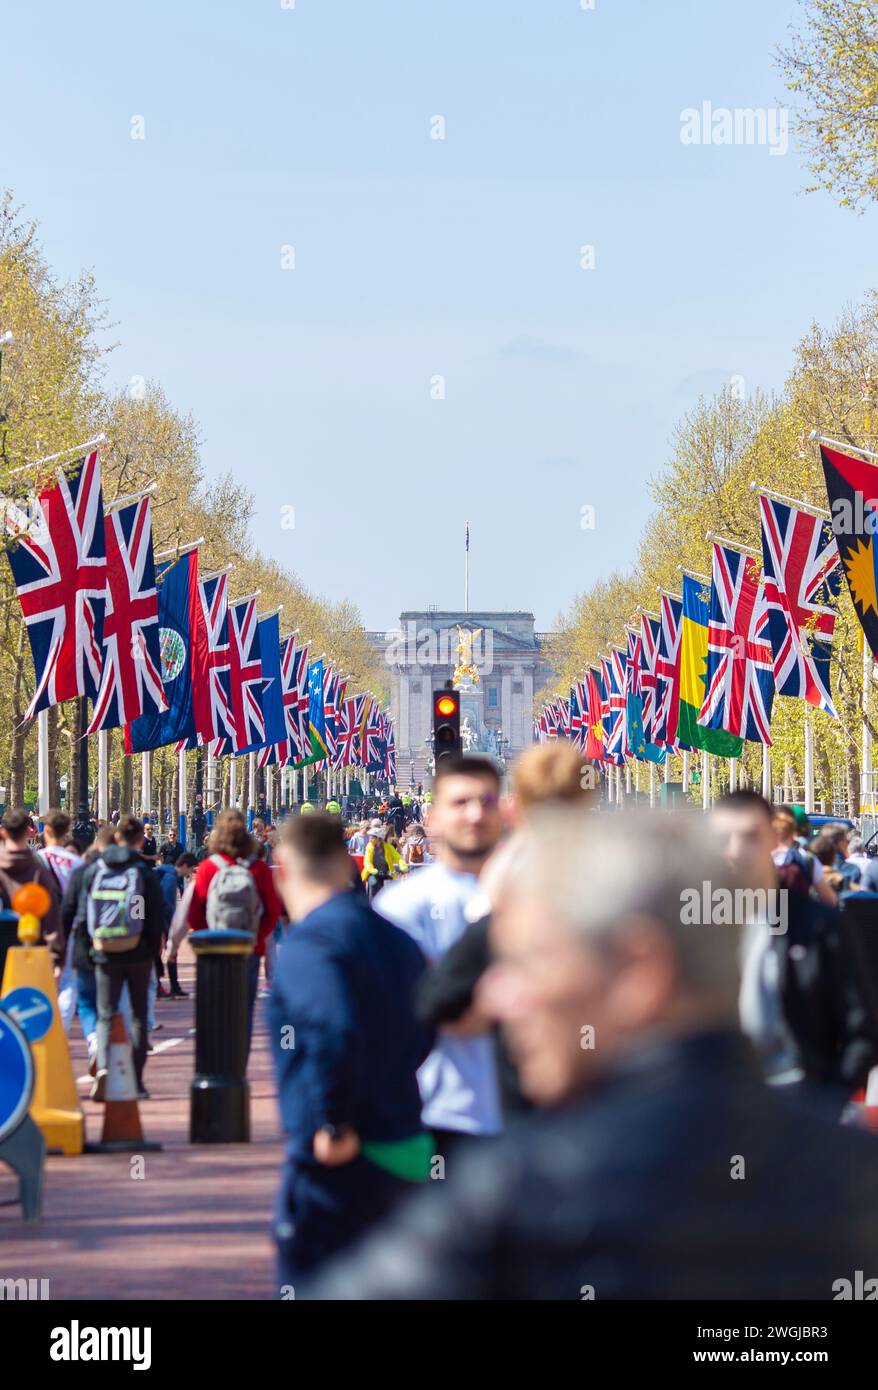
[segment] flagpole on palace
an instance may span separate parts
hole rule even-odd
[[[464,611],[469,612],[469,524],[467,520],[466,524],[465,541],[465,596]]]

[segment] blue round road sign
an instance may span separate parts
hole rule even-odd
[[[11,1016],[0,1009],[0,1141],[16,1129],[28,1111],[33,1090],[34,1070],[29,1045],[23,1031]]]
[[[38,1041],[48,1032],[52,1024],[53,1012],[51,1001],[45,993],[33,987],[20,987],[7,994],[0,1002],[0,1008],[13,1017],[30,1042]]]

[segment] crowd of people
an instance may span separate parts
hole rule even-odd
[[[158,998],[180,997],[178,954],[190,930],[244,928],[253,935],[247,994],[251,1030],[259,991],[265,994],[286,1155],[274,1222],[281,1296],[344,1298],[830,1298],[832,1281],[850,1270],[878,1268],[876,1140],[862,1129],[862,1094],[878,1061],[878,991],[849,906],[878,888],[878,863],[844,824],[825,826],[813,839],[804,813],[740,789],[701,811],[604,811],[572,745],[560,739],[525,751],[514,767],[509,797],[493,760],[473,755],[442,760],[427,796],[391,794],[353,816],[338,803],[302,808],[276,825],[223,811],[198,854],[171,840],[159,847],[150,827],[127,813],[103,828],[84,855],[72,845],[66,813],[49,812],[39,837],[25,812],[8,810],[0,827],[0,895],[10,902],[16,885],[35,879],[51,891],[42,934],[53,955],[65,1028],[77,1011],[89,1046],[95,1100],[103,1098],[112,1015],[126,1014],[141,1096]]]

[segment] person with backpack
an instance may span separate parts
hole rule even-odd
[[[65,940],[60,913],[61,892],[57,875],[27,844],[33,828],[30,817],[23,808],[10,808],[5,811],[0,822],[0,907],[10,908],[16,893],[23,884],[37,882],[48,891],[51,905],[41,921],[40,943],[49,947],[56,981],[60,980],[65,962],[66,953]]]
[[[188,923],[190,931],[235,929],[250,932],[254,941],[254,951],[248,963],[248,1051],[250,1042],[260,963],[265,954],[266,943],[277,923],[282,908],[274,886],[271,869],[264,859],[257,857],[254,842],[247,829],[245,817],[240,811],[231,808],[220,815],[212,832],[209,845],[210,855],[197,868],[188,914]]]
[[[123,987],[127,982],[131,1013],[131,1039],[139,1099],[149,1099],[143,1081],[148,1042],[148,988],[161,947],[165,911],[159,882],[140,853],[144,836],[143,823],[126,812],[119,819],[112,844],[88,866],[81,877],[74,921],[75,931],[87,934],[89,955],[95,967],[97,1006],[97,1064],[91,1099],[104,1101],[112,1018],[119,1008]]]
[[[776,843],[772,856],[777,873],[780,887],[805,896],[811,894],[830,907],[836,906],[837,895],[825,877],[823,867],[812,851],[803,849],[797,841],[798,824],[794,809],[786,806],[777,806],[772,810],[772,825]]]

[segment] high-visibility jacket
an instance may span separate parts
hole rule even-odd
[[[390,842],[384,841],[383,845],[386,867],[386,873],[392,878],[408,871],[408,866],[403,858]],[[375,841],[370,838],[363,859],[363,867],[361,876],[364,883],[369,877],[383,871],[375,864],[374,854],[376,847]]]

